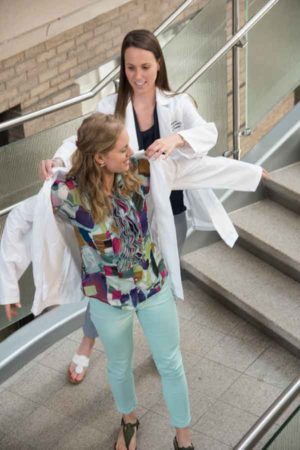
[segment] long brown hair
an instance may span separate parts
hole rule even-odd
[[[152,52],[156,60],[159,64],[160,68],[158,72],[155,85],[162,90],[171,92],[168,80],[166,66],[161,47],[158,40],[151,31],[143,29],[139,29],[137,30],[133,30],[128,33],[123,40],[121,51],[120,78],[115,114],[122,119],[124,119],[126,109],[131,93],[131,88],[126,76],[125,69],[125,50],[132,47],[138,48]]]
[[[110,198],[105,192],[103,188],[103,169],[95,160],[95,154],[106,154],[113,149],[120,135],[124,128],[124,123],[118,118],[112,115],[107,115],[100,113],[94,113],[83,121],[77,132],[77,139],[76,144],[77,148],[72,157],[72,169],[67,173],[67,178],[75,177],[77,183],[81,201],[85,207],[90,208],[94,221],[99,222],[104,220],[111,212],[111,203]],[[122,194],[127,195],[139,189],[140,182],[130,169],[128,172],[121,174],[123,178],[123,183]],[[114,189],[117,188],[115,183]]]

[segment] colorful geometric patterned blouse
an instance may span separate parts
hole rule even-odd
[[[152,240],[147,217],[147,207],[145,197],[150,188],[150,175],[148,160],[132,158],[132,165],[141,179],[141,184],[139,191],[127,196],[122,194],[123,180],[121,175],[117,175],[116,191],[112,198],[112,215],[108,217],[101,223],[95,223],[89,210],[82,205],[75,178],[67,179],[60,173],[52,186],[51,199],[54,210],[64,219],[68,219],[72,224],[81,250],[82,266],[82,287],[84,295],[120,308],[131,309],[148,298],[160,291],[167,275],[164,262]]]

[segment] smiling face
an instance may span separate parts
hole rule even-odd
[[[152,52],[147,50],[142,49],[133,47],[130,47],[126,49],[124,56],[125,68],[125,73],[128,81],[132,89],[134,94],[144,94],[153,93],[155,90],[155,84],[157,76],[159,69],[159,63]]]
[[[104,154],[97,153],[95,156],[96,163],[103,167],[103,173],[107,175],[113,175],[119,173],[123,173],[128,171],[130,167],[130,157],[133,153],[132,149],[129,146],[129,140],[128,133],[124,127],[114,146],[112,150]]]

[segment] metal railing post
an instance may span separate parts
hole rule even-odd
[[[239,48],[238,44],[235,44],[232,49],[232,78],[233,94],[232,98],[233,116],[232,115],[233,123],[233,155],[234,159],[240,159],[240,93],[240,79],[239,72],[240,68],[239,59]],[[232,0],[232,35],[234,36],[237,32],[239,28],[239,12],[240,14],[239,0]]]

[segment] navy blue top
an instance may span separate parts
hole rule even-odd
[[[147,149],[155,140],[160,138],[160,135],[158,119],[156,106],[155,105],[154,114],[154,123],[152,127],[147,130],[141,131],[136,114],[133,108],[135,124],[139,149]],[[183,199],[183,190],[175,190],[171,192],[170,201],[172,209],[174,215],[180,214],[186,210]]]

